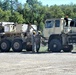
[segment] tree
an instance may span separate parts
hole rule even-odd
[[[10,15],[11,15],[9,10],[7,11],[3,11],[0,7],[0,21],[9,21],[9,19]]]
[[[10,2],[9,4],[10,0],[4,0],[2,6],[4,7],[2,7],[4,11],[7,10],[11,9],[10,8]]]
[[[24,14],[25,18],[25,22],[26,21],[33,23],[36,23],[38,27],[38,30],[40,28],[40,24],[42,20],[43,22],[43,16],[42,12],[43,14],[42,9],[42,3],[40,2],[37,1],[39,0],[26,0],[25,9],[24,7],[25,16]]]
[[[43,4],[40,2],[37,1],[39,0],[26,0],[26,1],[29,5],[30,7],[34,5],[35,4],[37,4],[41,6]]]
[[[22,10],[23,10],[21,2],[20,4],[18,4],[16,11],[20,13],[21,14],[22,14]]]
[[[21,4],[17,1],[19,0],[11,0],[9,1],[10,3],[10,7],[11,13],[12,15],[14,11],[18,11],[17,10]]]
[[[54,18],[58,18],[65,17],[67,15],[72,18],[76,18],[76,4],[70,3],[72,4],[64,5],[54,5],[50,6],[46,5],[47,6],[42,5],[42,3],[37,0],[26,0],[26,3],[24,5],[18,2],[20,1],[16,0],[0,0],[0,21],[11,21],[19,23],[27,23],[31,22],[32,24],[36,24],[39,30],[41,29],[41,31],[43,27],[46,19]]]
[[[20,24],[24,22],[23,15],[19,14],[18,12],[14,12],[10,17],[9,21],[13,22],[17,23],[16,22]]]
[[[0,7],[0,21],[4,21],[3,20],[4,13],[2,9]]]
[[[3,4],[2,0],[0,0],[0,7],[2,10]]]
[[[45,6],[44,8],[43,6],[44,16],[44,23],[46,19],[48,19],[52,18],[51,9],[51,7]]]
[[[50,12],[52,16],[52,18],[60,18],[64,16],[64,14],[60,7],[60,6],[55,5],[51,7],[50,8]]]

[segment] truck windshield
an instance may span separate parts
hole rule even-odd
[[[54,21],[52,20],[50,21],[46,21],[45,26],[45,28],[52,28],[54,24]]]
[[[55,20],[55,27],[60,27],[60,20]]]

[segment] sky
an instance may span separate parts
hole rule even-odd
[[[48,6],[53,5],[57,4],[56,5],[66,4],[70,4],[71,3],[76,4],[76,0],[39,0],[37,1],[41,1],[43,5],[50,5]],[[22,3],[22,4],[26,2],[26,0],[20,0],[18,1]]]

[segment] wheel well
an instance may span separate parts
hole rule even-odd
[[[5,41],[4,40],[9,42],[11,46],[11,40],[9,39],[1,39],[1,41]]]
[[[61,41],[62,44],[62,39],[61,35],[57,34],[53,35],[50,35],[48,42],[48,45],[52,39],[57,39]]]
[[[20,40],[22,43],[23,41],[24,40],[17,38],[13,39],[12,41],[16,40]]]

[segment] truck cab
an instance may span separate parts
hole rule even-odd
[[[48,19],[45,21],[45,25],[43,31],[43,33],[44,37],[48,38],[48,50],[55,52],[60,52],[62,50],[65,52],[71,52],[71,51],[73,48],[73,44],[76,43],[76,21],[71,19],[72,18],[68,18],[67,22],[65,18],[58,18],[56,19]]]
[[[68,18],[68,25],[66,27],[66,20],[65,22],[64,18],[58,18],[56,19],[48,19],[45,21],[45,25],[43,31],[43,35],[46,37],[48,37],[53,34],[58,34],[67,33],[71,31],[75,31],[74,30],[73,26],[70,26],[70,24],[72,20],[73,19]]]

